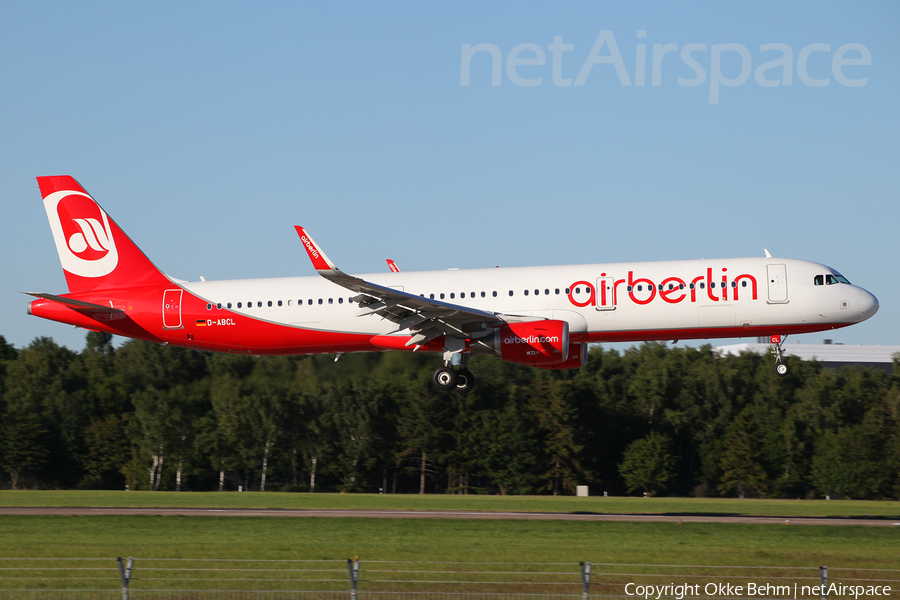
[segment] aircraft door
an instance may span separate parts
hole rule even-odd
[[[183,289],[171,289],[164,291],[163,306],[163,324],[165,329],[176,329],[182,327],[181,308],[181,304]]]
[[[767,265],[767,273],[768,303],[788,303],[788,293],[786,273],[786,265]]]
[[[614,292],[614,277],[601,277],[597,279],[596,294],[596,310],[615,310],[616,306],[616,300]]]

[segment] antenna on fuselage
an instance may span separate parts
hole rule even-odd
[[[764,249],[766,259],[767,258],[772,258],[772,256],[767,249]]]

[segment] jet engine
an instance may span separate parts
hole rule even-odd
[[[568,323],[560,320],[544,320],[508,324],[496,330],[493,339],[493,351],[505,361],[534,366],[547,366],[565,363],[569,358],[569,348],[570,350]]]
[[[567,360],[561,363],[541,365],[533,365],[538,368],[558,370],[567,369],[575,369],[584,366],[587,360],[588,344],[584,343],[570,343],[568,351],[568,356]]]

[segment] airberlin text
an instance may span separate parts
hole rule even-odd
[[[530,344],[543,343],[559,343],[559,336],[544,336],[530,335],[525,337],[513,336],[506,337],[503,341],[504,344]]]
[[[313,258],[319,258],[319,254],[316,248],[312,242],[305,236],[301,236],[301,240],[304,245],[307,249]]]
[[[569,302],[578,307],[594,306],[599,307],[613,307],[618,305],[623,297],[622,292],[633,304],[646,305],[657,299],[669,304],[677,304],[685,301],[693,303],[700,302],[738,301],[742,299],[758,300],[758,282],[754,276],[746,273],[730,277],[727,268],[723,268],[714,276],[714,268],[708,268],[705,273],[692,278],[666,277],[658,283],[644,277],[635,277],[634,271],[628,271],[627,277],[618,280],[602,272],[596,286],[590,282],[582,280],[572,283],[567,291]]]
[[[673,598],[680,600],[686,597],[712,596],[719,597],[737,596],[744,597],[756,597],[797,598],[829,596],[843,596],[857,599],[861,597],[890,596],[892,588],[888,586],[851,586],[835,583],[813,586],[795,584],[791,585],[775,585],[765,582],[749,582],[745,585],[727,583],[712,582],[704,584],[689,584],[639,585],[631,582],[625,585],[625,595],[657,600],[664,598]]]

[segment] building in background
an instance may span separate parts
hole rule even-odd
[[[892,374],[895,357],[900,357],[900,346],[894,345],[887,346],[875,345],[846,345],[839,343],[833,343],[831,339],[825,339],[822,344],[792,343],[788,342],[783,345],[784,355],[795,356],[803,360],[816,360],[822,363],[826,368],[839,368],[850,365],[877,368]],[[767,354],[771,347],[766,338],[759,338],[756,343],[745,343],[721,346],[714,349],[722,354],[732,354],[737,355],[744,351],[754,352],[758,354]]]

